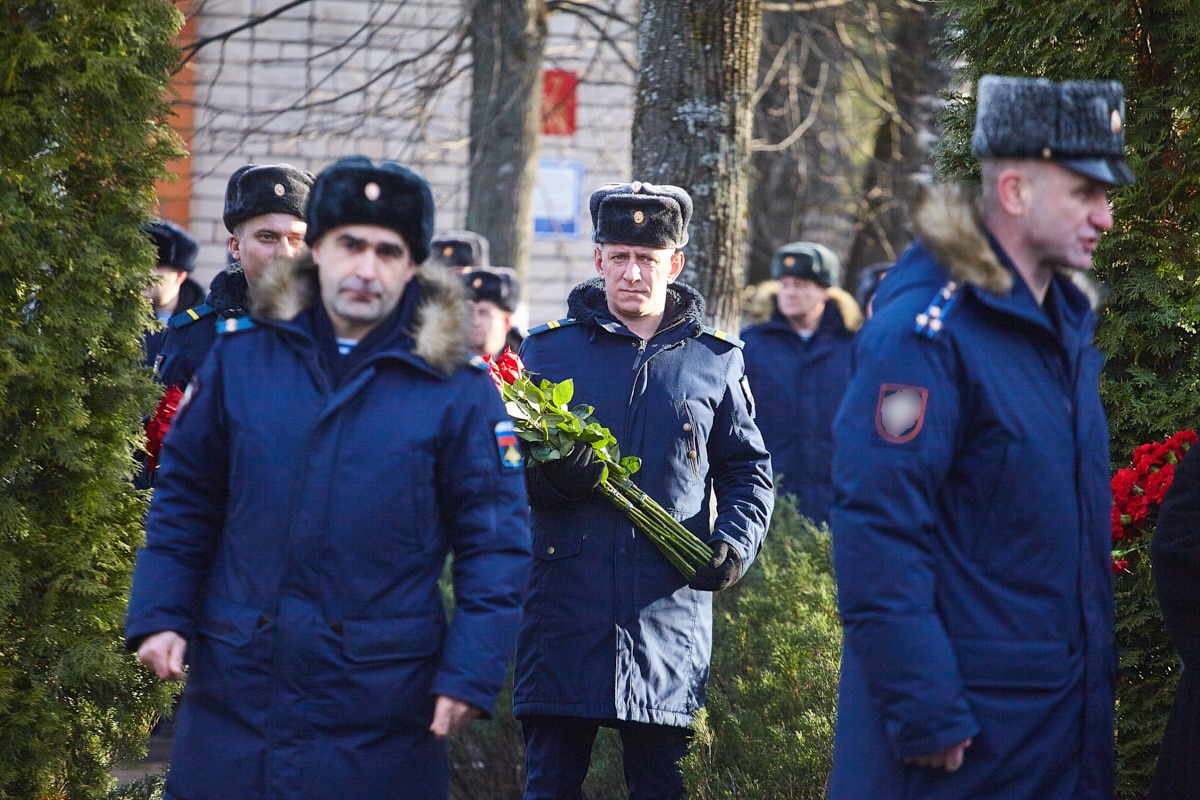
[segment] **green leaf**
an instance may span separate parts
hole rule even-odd
[[[619,460],[619,462],[626,471],[631,474],[635,473],[640,470],[642,461],[639,457],[633,456],[629,456]]]
[[[553,401],[554,405],[560,408],[565,408],[573,396],[573,380],[569,378],[556,385],[553,391]]]

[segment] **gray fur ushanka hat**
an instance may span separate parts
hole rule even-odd
[[[1116,185],[1133,183],[1135,179],[1125,160],[1124,143],[1125,113],[1123,85],[1117,81],[1082,80],[1058,83],[1042,78],[1032,79],[986,75],[979,82],[977,92],[977,111],[971,150],[978,157],[1050,159],[1071,170],[1103,182]]]
[[[833,251],[822,245],[809,242],[793,242],[780,247],[773,256],[771,264],[771,276],[776,279],[788,276],[811,281],[828,288],[839,284],[840,274],[840,261]]]
[[[441,233],[433,238],[431,246],[431,258],[434,263],[449,268],[456,269],[487,266],[489,261],[489,242],[485,237],[472,231],[458,230]]]
[[[658,249],[679,249],[686,245],[688,238],[688,227],[693,211],[692,200],[686,191],[679,187],[670,185],[657,185],[637,181],[627,184],[604,184],[592,194],[589,203],[593,228],[592,241],[598,244],[615,243],[648,247]]]

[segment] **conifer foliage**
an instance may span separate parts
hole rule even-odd
[[[1107,358],[1100,385],[1112,432],[1112,461],[1125,467],[1135,446],[1200,424],[1200,249],[1200,203],[1195,192],[1200,168],[1200,20],[1193,0],[1063,0],[1052,4],[1031,0],[996,3],[983,0],[948,0],[941,4],[950,21],[949,50],[967,64],[961,77],[972,84],[982,74],[1042,76],[1056,80],[1087,78],[1118,79],[1125,84],[1127,111],[1126,142],[1138,184],[1111,193],[1116,228],[1102,240],[1093,266],[1107,293],[1096,342]],[[1148,558],[1130,562],[1132,573],[1117,577],[1117,630],[1122,659],[1117,712],[1119,798],[1143,797],[1157,754],[1157,745],[1168,712],[1177,663],[1165,635],[1153,593]],[[940,147],[938,169],[943,176],[960,180],[976,169],[968,152],[975,104],[969,97],[952,98],[944,118],[948,132]]]
[[[154,260],[149,240],[137,229],[151,204],[153,182],[177,148],[161,94],[179,55],[171,43],[182,19],[165,0],[13,0],[0,6],[0,783],[0,797],[85,798],[107,794],[111,763],[136,756],[155,711],[167,697],[123,649],[121,628],[135,548],[139,544],[145,500],[131,489],[132,449],[139,442],[140,417],[152,406],[152,386],[141,364],[140,337],[150,311],[141,295]]]
[[[819,528],[796,511],[794,498],[785,496],[776,502],[769,533],[754,564],[740,583],[714,596],[714,646],[708,702],[693,724],[694,738],[682,766],[692,800],[819,800],[826,797],[831,766],[841,639],[831,561],[831,539],[827,527]]]

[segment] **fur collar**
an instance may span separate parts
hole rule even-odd
[[[461,283],[456,275],[442,267],[427,262],[418,269],[414,277],[421,294],[419,305],[406,333],[413,342],[411,351],[437,371],[448,375],[470,358],[466,340],[466,302]],[[317,269],[309,251],[294,258],[277,260],[268,266],[253,296],[253,314],[261,319],[288,322],[312,306],[319,296]]]
[[[742,305],[748,326],[760,324],[778,316],[776,301],[781,287],[779,280],[771,279],[745,288],[742,295]],[[827,307],[832,304],[840,315],[843,325],[848,332],[855,333],[861,328],[864,321],[863,313],[854,297],[840,287],[833,286],[828,289]]]
[[[209,305],[224,316],[240,316],[247,313],[250,305],[248,284],[241,263],[234,262],[215,276],[209,287]]]
[[[578,285],[571,292],[568,299],[568,312],[569,316],[584,324],[593,325],[597,316],[607,319],[612,319],[612,313],[608,308],[603,279],[597,276]],[[667,307],[659,330],[672,326],[680,322],[693,322],[697,325],[702,325],[705,311],[705,302],[703,297],[698,291],[683,283],[676,282],[669,285]]]
[[[917,234],[941,264],[946,265],[953,280],[974,285],[992,294],[1005,295],[1012,289],[1013,273],[1001,263],[991,246],[982,224],[977,196],[962,187],[951,185],[939,185],[925,192],[915,212],[914,223]],[[1094,310],[1100,304],[1099,288],[1082,273],[1076,270],[1062,269],[1062,273],[1082,292]]]

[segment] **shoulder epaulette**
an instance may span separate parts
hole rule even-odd
[[[477,355],[473,355],[468,361],[468,364],[472,367],[484,372],[488,372],[489,367],[486,361],[481,357]]]
[[[744,347],[744,342],[737,337],[722,330],[707,326],[702,326],[702,332],[713,337],[730,344],[740,349]]]
[[[954,305],[958,292],[958,284],[954,281],[950,281],[938,291],[924,311],[916,315],[914,333],[931,339],[937,337],[944,327],[946,317]]]
[[[171,317],[168,322],[168,325],[173,328],[182,328],[208,316],[215,312],[214,308],[206,304],[201,304]]]
[[[546,332],[547,331],[579,324],[577,319],[572,318],[565,318],[548,322],[530,329],[527,335],[531,336]]]
[[[251,318],[247,316],[225,318],[217,323],[217,332],[220,334],[229,334],[255,327],[255,324]]]

